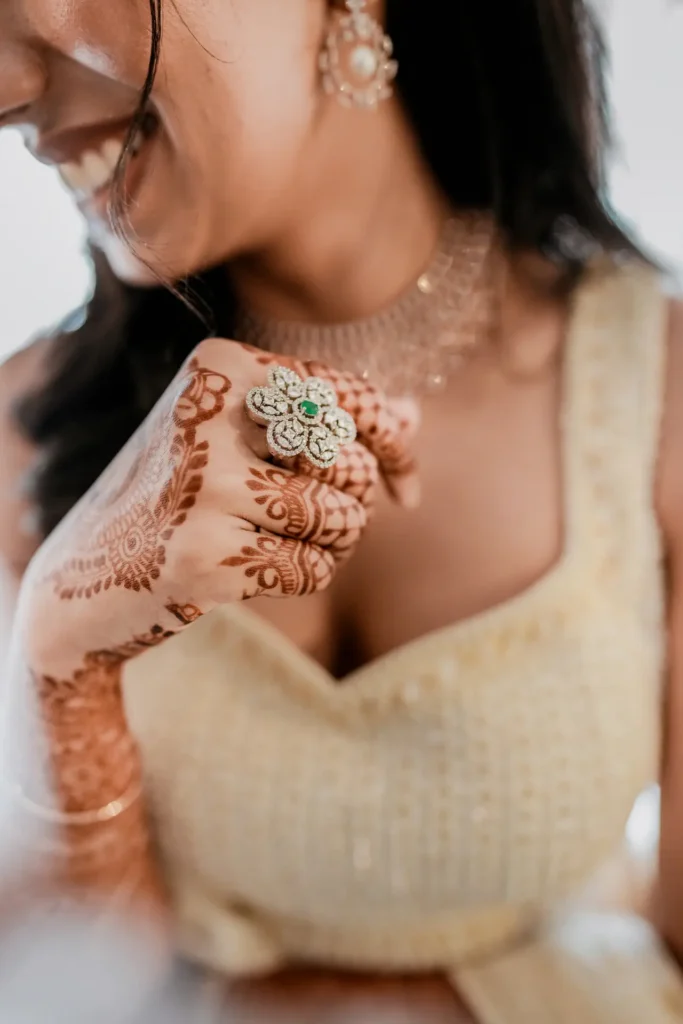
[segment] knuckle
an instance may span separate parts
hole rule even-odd
[[[207,581],[211,575],[216,573],[218,564],[229,542],[226,545],[225,531],[217,532],[217,524],[211,522],[210,517],[202,515],[194,518],[191,524],[176,532],[171,541],[166,547],[163,577],[170,585],[182,588],[181,594],[203,581]],[[221,544],[214,543],[221,536]]]
[[[189,586],[198,578],[202,576],[207,561],[206,544],[201,542],[200,535],[194,530],[180,531],[174,538],[172,543],[167,546],[165,554],[165,563],[163,575],[172,586]]]
[[[195,348],[192,354],[188,359],[188,363],[193,357],[216,357],[224,354],[228,343],[223,339],[215,337],[202,339]]]
[[[219,373],[227,373],[237,386],[241,380],[250,381],[256,374],[257,368],[265,366],[267,361],[267,354],[244,343],[219,337],[212,337],[203,340],[196,346],[184,364],[185,373],[191,372],[193,367],[197,365],[210,368]]]

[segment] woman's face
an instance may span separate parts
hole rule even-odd
[[[286,225],[319,122],[321,98],[316,61],[329,14],[326,0],[162,0],[163,32],[160,63],[152,96],[151,116],[128,168],[126,183],[131,200],[126,229],[135,249],[162,274],[176,278],[245,250],[256,249]],[[141,282],[148,275],[108,226],[109,181],[146,75],[150,46],[149,0],[0,0],[0,123],[19,126],[31,150],[41,160],[57,166],[89,221],[95,241],[105,250],[117,274]]]

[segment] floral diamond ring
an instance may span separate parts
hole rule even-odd
[[[337,460],[341,447],[352,443],[356,437],[356,425],[350,414],[338,407],[337,392],[328,382],[316,377],[301,379],[294,371],[278,365],[269,371],[267,386],[251,388],[246,398],[247,409],[255,421],[267,427],[267,443],[272,454],[281,458],[291,458],[302,454],[315,466],[326,469],[334,465]]]

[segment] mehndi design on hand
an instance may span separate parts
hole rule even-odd
[[[86,497],[81,513],[81,530],[86,543],[80,544],[74,554],[51,571],[49,578],[61,599],[88,598],[112,586],[138,591],[143,588],[149,591],[160,575],[166,559],[166,546],[177,528],[183,524],[203,485],[203,472],[208,464],[209,442],[197,440],[197,429],[223,411],[231,383],[225,375],[201,366],[196,359],[191,361],[177,393],[168,393],[129,443],[126,460],[115,459]]]
[[[40,711],[35,725],[48,738],[48,762],[55,776],[55,803],[52,820],[58,823],[63,850],[56,877],[105,893],[118,887],[123,875],[139,876],[139,894],[161,899],[162,888],[156,874],[143,800],[135,798],[143,783],[140,756],[127,724],[120,681],[126,661],[167,640],[215,605],[261,594],[288,596],[310,593],[329,585],[338,564],[354,550],[371,510],[380,473],[391,481],[413,471],[402,424],[385,398],[369,385],[318,366],[293,364],[300,377],[319,379],[306,393],[322,398],[330,384],[358,425],[359,439],[339,448],[336,463],[321,468],[302,452],[284,468],[264,462],[245,433],[244,397],[273,362],[239,345],[215,339],[202,343],[145,423],[90,492],[40,550],[25,581],[19,633],[27,639],[19,687],[32,678]]]

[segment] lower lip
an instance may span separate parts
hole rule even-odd
[[[158,129],[151,134],[143,138],[138,152],[128,160],[123,179],[119,188],[124,209],[135,200],[147,171],[152,151],[157,135]],[[88,197],[83,197],[78,200],[78,206],[87,217],[110,223],[112,211],[113,187],[113,179]]]

